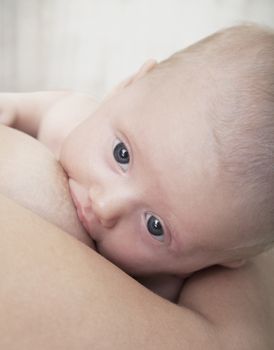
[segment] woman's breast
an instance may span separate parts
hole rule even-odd
[[[59,163],[51,152],[39,142],[33,138],[16,130],[0,125],[0,192],[5,195],[16,201],[23,206],[31,210],[45,219],[50,222],[61,228],[86,244],[92,247],[93,243],[80,223],[77,216],[69,191],[67,176]]]

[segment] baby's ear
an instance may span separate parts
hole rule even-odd
[[[157,65],[157,61],[154,59],[150,59],[146,61],[145,62],[141,67],[140,67],[138,71],[120,83],[121,87],[126,87],[128,86],[135,81],[136,81],[144,76]]]
[[[147,74],[147,73],[157,65],[157,61],[154,59],[150,59],[146,61],[145,62],[141,67],[140,67],[138,71],[122,81],[115,87],[111,91],[105,98],[106,99],[107,99],[112,96],[116,93],[120,91]]]
[[[222,266],[229,268],[238,268],[242,266],[246,263],[246,260],[242,259],[240,260],[236,260],[231,262],[223,263],[222,262]]]

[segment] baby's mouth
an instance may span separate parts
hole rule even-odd
[[[76,209],[77,213],[77,215],[81,223],[85,229],[89,234],[90,236],[90,232],[88,222],[83,212],[79,201],[76,195],[73,190],[72,190],[70,186],[69,187],[73,203]]]
[[[77,215],[80,221],[86,230],[87,231],[89,232],[89,230],[88,226],[87,221],[83,213],[79,202],[76,196],[72,190],[70,189],[71,194],[73,202],[77,212]]]

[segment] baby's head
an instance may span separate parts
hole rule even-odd
[[[78,207],[78,213],[88,231],[97,244],[98,251],[126,271],[133,274],[166,273],[184,275],[208,266],[219,264],[232,267],[270,247],[274,239],[274,34],[252,25],[231,28],[219,32],[157,64],[151,61],[144,65],[139,72],[123,83],[109,99],[105,100],[94,114],[72,132],[65,142],[61,154],[61,161],[70,179],[71,190]]]

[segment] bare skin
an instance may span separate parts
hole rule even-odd
[[[5,113],[6,118],[10,118],[9,123],[5,120],[7,124],[11,124],[15,128],[19,128],[27,132],[31,133],[51,150],[58,159],[64,138],[82,121],[86,119],[98,108],[98,104],[90,95],[71,92],[57,92],[14,93],[4,93],[0,94],[0,105]],[[183,281],[182,277],[158,273],[154,276],[135,276],[143,285],[169,300],[176,301],[178,297]],[[70,162],[76,163],[75,157],[70,157]],[[122,83],[115,91],[120,88],[124,88]],[[14,158],[13,158],[14,166],[17,164]]]
[[[0,192],[49,221],[55,224],[81,241],[91,247],[94,247],[93,242],[80,223],[70,196],[67,177],[63,170],[52,154],[42,144],[20,132],[0,125],[0,138],[1,142],[0,153]]]
[[[246,267],[235,271],[230,270],[214,269],[199,274],[188,281],[181,296],[181,307],[170,303],[150,292],[96,253],[64,234],[60,230],[1,196],[0,207],[5,219],[1,224],[1,261],[0,268],[2,279],[0,291],[1,309],[0,317],[1,331],[0,344],[3,349],[73,349],[77,348],[110,349],[221,349],[271,349],[273,345],[272,329],[273,321],[273,304],[272,299],[274,283],[268,277],[273,275],[273,270],[266,272],[266,268],[273,265],[273,254],[262,256]]]
[[[48,222],[53,220],[50,216],[49,205],[53,198],[44,201],[43,213],[49,215],[46,221],[30,211],[1,195],[0,200],[1,226],[0,245],[0,272],[1,276],[0,299],[0,346],[5,349],[111,349],[221,349],[271,349],[274,345],[273,338],[274,308],[273,302],[274,284],[274,255],[272,251],[258,257],[243,267],[235,270],[231,270],[219,267],[208,269],[194,275],[187,280],[181,293],[178,305],[172,304],[149,291],[91,249],[82,244]],[[51,171],[55,161],[50,154],[34,140],[30,141],[29,137],[2,127],[0,139],[7,145],[11,136],[10,148],[1,146],[0,169],[11,159],[11,151],[17,148],[25,150],[29,142],[35,150],[31,153],[26,152],[24,163],[30,164],[42,157],[44,177],[55,187],[56,178],[52,178]],[[2,172],[2,179],[10,189],[9,195],[18,201],[25,197],[24,190],[12,192],[12,176],[8,177],[10,184]],[[25,177],[34,175],[27,166]],[[64,193],[61,185],[56,193]],[[38,165],[36,171],[42,172]]]
[[[131,192],[137,189],[128,182],[119,180],[115,183],[117,176],[113,177],[113,171],[109,172],[109,161],[108,167],[102,166],[102,161],[109,158],[99,152],[103,139],[102,135],[109,135],[106,131],[99,128],[105,125],[104,118],[105,114],[97,110],[97,119],[94,126],[89,127],[88,123],[92,124],[96,118],[93,113],[98,107],[89,95],[59,92],[50,93],[14,94],[2,94],[2,107],[10,98],[10,103],[16,106],[17,112],[14,125],[16,127],[26,119],[27,111],[32,111],[32,116],[29,121],[34,121],[40,118],[40,127],[34,134],[58,155],[63,142],[64,146],[61,155],[61,162],[70,177],[74,179],[80,179],[79,196],[84,204],[87,199],[87,212],[90,205],[87,197],[88,193],[94,192],[94,187],[108,189],[98,201],[93,200],[93,210],[99,202],[103,200],[105,207],[101,206],[96,212],[97,220],[91,220],[91,237],[97,239],[92,233],[97,231],[98,238],[97,245],[100,249],[100,240],[107,245],[108,254],[101,253],[127,272],[133,275],[146,286],[169,300],[177,301],[181,289],[183,277],[194,271],[215,264],[220,264],[230,267],[238,267],[243,261],[225,261],[226,250],[234,239],[226,230],[220,235],[214,235],[214,231],[209,230],[204,233],[202,229],[199,235],[191,234],[185,235],[184,251],[175,255],[166,251],[164,244],[147,244],[141,245],[142,241],[137,243],[134,237],[148,237],[137,233],[143,232],[140,227],[132,226],[131,215],[127,226],[116,225],[128,211]],[[230,208],[223,207],[230,201],[221,199],[222,207],[219,200],[212,206],[221,210],[223,216],[228,212],[230,216],[230,222],[235,224],[236,220]],[[194,191],[189,192],[187,198],[192,198],[195,192],[198,199],[204,199],[206,203],[213,203],[207,200],[211,194],[201,196],[201,191]],[[193,222],[198,223],[198,218],[209,217],[203,213],[208,206],[200,204],[202,209],[199,215],[195,214],[196,218]],[[142,179],[155,179],[157,175],[137,174],[138,181]],[[165,196],[152,194],[153,201],[157,206]],[[204,240],[207,246],[198,247],[194,255],[193,245]],[[114,95],[122,95],[126,86],[122,84],[116,90]],[[97,165],[92,170],[92,174],[87,174],[87,162]],[[68,136],[67,140],[63,141],[72,129],[83,120],[87,120]],[[136,133],[142,135],[147,140],[151,141],[152,135],[145,137],[145,131]],[[155,274],[146,275],[145,269],[154,269]],[[135,131],[134,122],[139,118],[133,118],[129,124]],[[146,70],[142,67],[137,76],[145,74]],[[122,115],[129,119],[130,113],[123,111]],[[212,248],[213,244],[218,248],[212,256]],[[192,212],[181,208],[181,212],[187,212],[190,216]],[[116,209],[112,204],[111,198],[115,198]],[[218,220],[213,220],[217,224],[221,222],[219,211]],[[88,185],[84,186],[80,183],[87,181]],[[149,191],[143,191],[146,198]],[[107,148],[111,151],[111,141]],[[171,193],[176,193],[177,185]],[[116,109],[108,107],[109,112]],[[182,204],[178,197],[176,203]],[[170,172],[174,175],[177,169]],[[217,237],[224,239],[218,242]],[[163,216],[166,208],[162,208]],[[142,248],[135,249],[138,244]],[[136,198],[130,202],[136,203]],[[180,274],[174,276],[174,271]],[[125,260],[120,262],[121,256]],[[206,189],[209,184],[206,180]],[[147,149],[153,149],[152,145]],[[152,185],[145,188],[153,188]],[[187,205],[190,201],[184,201]],[[228,225],[222,225],[227,229]],[[158,164],[164,163],[159,160]],[[152,264],[152,255],[154,260]]]
[[[263,98],[261,108],[250,113],[257,84],[268,96],[272,91],[271,79],[262,89],[262,84],[272,71],[273,62],[268,48],[273,46],[273,34],[260,28],[239,26],[216,34],[178,53],[159,65],[154,60],[147,62],[96,109],[91,112],[93,105],[88,97],[79,100],[79,95],[67,93],[4,94],[0,106],[4,112],[6,100],[6,117],[11,117],[12,105],[14,109],[12,125],[36,136],[42,141],[43,130],[50,120],[54,127],[46,133],[51,138],[53,130],[60,130],[59,140],[61,147],[53,140],[52,144],[69,179],[69,185],[77,210],[79,218],[95,242],[98,252],[128,273],[136,277],[157,279],[161,275],[177,278],[174,290],[180,292],[181,285],[177,283],[191,274],[211,266],[239,267],[247,260],[261,252],[273,241],[273,200],[271,171],[269,167],[273,160],[271,156],[272,133],[268,131],[268,142],[264,142],[264,129],[270,125],[271,107],[267,113]],[[257,172],[256,163],[248,151],[254,142],[258,159],[266,159],[259,176]],[[262,74],[254,57],[258,56],[267,70]],[[251,122],[250,115],[259,120],[262,113],[268,117],[258,124]],[[240,47],[240,60],[233,52]],[[254,80],[246,79],[254,74]],[[171,285],[167,280],[162,285]],[[238,101],[244,101],[243,105],[238,105]],[[260,56],[266,49],[267,55]],[[79,124],[73,126],[71,120]],[[242,166],[241,158],[246,160]],[[233,108],[238,110],[240,118]],[[251,174],[247,179],[246,172]],[[263,190],[264,181],[267,187]]]

